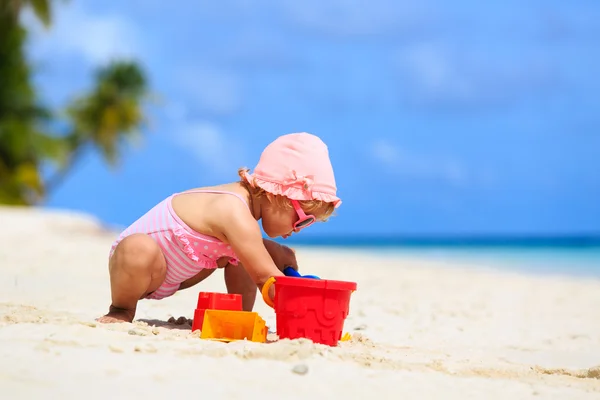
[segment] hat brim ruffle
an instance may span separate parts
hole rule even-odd
[[[243,175],[245,179],[250,185],[261,188],[267,192],[276,195],[281,195],[293,200],[318,200],[329,203],[333,203],[335,208],[338,208],[342,203],[341,199],[337,196],[315,190],[308,191],[296,186],[284,185],[266,180],[255,176],[246,171]]]

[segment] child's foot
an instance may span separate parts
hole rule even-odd
[[[125,309],[117,308],[113,306],[110,306],[109,313],[95,320],[101,323],[115,323],[128,322],[132,322],[135,314],[135,310],[129,310]]]

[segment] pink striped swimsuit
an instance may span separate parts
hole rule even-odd
[[[212,269],[217,268],[217,260],[222,257],[230,257],[230,264],[237,265],[239,261],[231,247],[214,237],[202,234],[195,231],[182,221],[173,210],[171,200],[178,192],[163,200],[121,233],[111,248],[109,258],[111,257],[117,245],[127,236],[137,233],[143,233],[153,238],[159,245],[164,255],[167,266],[166,278],[160,287],[145,298],[152,299],[160,299],[171,296],[178,290],[181,283],[197,274],[203,269]],[[237,197],[247,205],[246,201],[239,195],[231,192],[203,190],[195,190],[184,193],[198,192],[231,194]]]

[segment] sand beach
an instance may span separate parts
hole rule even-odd
[[[192,318],[198,291],[226,291],[220,271],[206,281],[163,301],[141,301],[134,323],[105,325],[94,321],[107,310],[110,298],[106,256],[116,232],[107,229],[90,216],[64,211],[2,207],[0,213],[0,386],[2,399],[55,399],[154,398],[164,397],[225,399],[244,398],[311,399],[360,399],[370,397],[385,399],[600,399],[600,280],[560,276],[529,275],[472,265],[461,265],[342,249],[296,248],[300,264],[304,271],[332,279],[356,281],[359,288],[353,295],[345,330],[353,335],[352,340],[333,348],[301,340],[283,340],[266,344],[246,342],[222,343],[202,340],[191,331],[187,318]],[[256,309],[274,332],[276,315],[259,299]]]

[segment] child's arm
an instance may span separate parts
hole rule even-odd
[[[263,242],[266,248],[274,262],[280,271],[283,271],[286,267],[291,266],[293,269],[298,270],[298,266],[295,253],[291,248],[268,239],[263,239]]]
[[[260,291],[270,277],[284,275],[276,265],[265,246],[259,226],[257,222],[247,210],[241,207],[234,207],[223,214],[219,224],[219,228],[229,243],[250,277]]]

